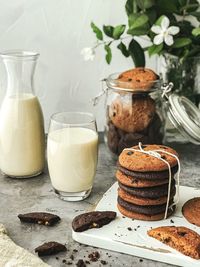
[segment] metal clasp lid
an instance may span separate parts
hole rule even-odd
[[[106,94],[106,93],[108,90],[107,86],[105,89],[104,84],[105,81],[106,83],[106,79],[103,79],[101,80],[102,84],[101,82],[102,88],[102,89],[100,93],[93,98],[92,98],[91,102],[92,100],[93,106],[96,106],[99,102],[100,98],[105,94]]]
[[[169,99],[169,92],[170,94],[172,90],[174,86],[175,85],[171,82],[169,83],[164,83],[161,87],[161,88],[163,91],[161,96],[162,96],[163,99],[164,97],[168,99]]]

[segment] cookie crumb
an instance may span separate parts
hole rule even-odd
[[[98,261],[98,260],[100,257],[100,255],[98,251],[97,251],[90,253],[88,256],[88,257],[90,260],[90,261],[94,262]]]
[[[70,258],[72,260],[74,260],[74,255],[71,255]]]
[[[100,261],[102,265],[107,265],[107,262],[103,260]]]
[[[86,265],[82,259],[81,260],[80,258],[76,264],[77,267],[86,267]]]

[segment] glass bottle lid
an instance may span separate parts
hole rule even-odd
[[[167,114],[169,118],[172,123],[179,131],[179,132],[191,142],[195,144],[200,144],[200,109],[195,106],[188,98],[181,96],[180,96],[173,93],[168,96],[166,93],[165,97],[166,96],[168,100],[168,105]]]

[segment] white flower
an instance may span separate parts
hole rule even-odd
[[[175,26],[173,26],[169,27],[170,23],[168,17],[164,16],[161,22],[161,24],[160,26],[156,25],[153,25],[151,29],[151,31],[157,34],[154,38],[153,42],[155,45],[159,45],[164,42],[169,46],[173,45],[174,41],[173,39],[173,35],[176,35],[180,30],[180,28]]]
[[[83,55],[85,61],[89,61],[89,60],[93,61],[95,56],[95,50],[91,47],[85,47],[87,48],[83,48],[81,52],[81,55]]]

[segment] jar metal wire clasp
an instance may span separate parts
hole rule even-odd
[[[164,83],[161,87],[162,91],[163,90],[162,94],[162,98],[167,97],[165,98],[169,99],[169,93],[170,95],[172,88],[173,90],[174,85],[171,81],[170,83]]]
[[[93,106],[96,106],[99,102],[100,98],[105,94],[106,94],[108,90],[107,86],[105,89],[104,84],[104,83],[106,80],[107,79],[103,79],[101,80],[102,84],[102,89],[100,93],[93,98],[92,99]]]

